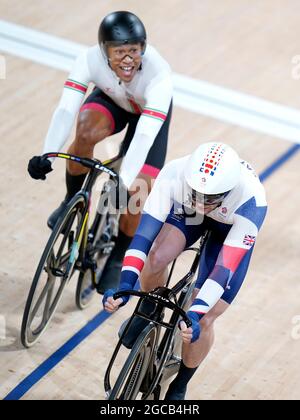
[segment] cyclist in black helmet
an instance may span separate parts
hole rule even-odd
[[[89,48],[79,55],[65,84],[62,96],[52,118],[45,141],[43,153],[60,151],[68,139],[77,116],[76,134],[67,152],[84,157],[93,157],[95,145],[109,136],[128,128],[120,149],[124,157],[120,172],[121,184],[131,195],[136,191],[138,183],[144,182],[146,186],[144,195],[140,194],[140,209],[151,189],[151,185],[164,164],[167,149],[168,133],[172,109],[172,84],[170,67],[154,48],[148,44],[145,27],[139,18],[132,13],[124,11],[112,12],[105,17],[100,25],[98,35],[99,44]],[[128,212],[120,218],[120,228],[115,247],[102,274],[99,292],[118,285],[123,256],[130,243],[140,219],[140,213],[134,215]],[[60,215],[64,210],[68,202],[82,186],[88,169],[69,161],[66,170],[66,181],[67,193],[61,204],[48,218],[48,227],[53,228]],[[31,176],[36,179],[44,179],[52,169],[50,160],[42,160],[40,156],[35,156],[29,161],[28,170]],[[96,86],[84,102],[85,95],[91,82]]]

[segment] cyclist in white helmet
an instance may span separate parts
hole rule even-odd
[[[199,271],[192,302],[188,315],[192,322],[192,328],[187,328],[183,320],[180,325],[183,342],[183,357],[178,374],[170,385],[165,400],[184,400],[188,382],[211,349],[214,339],[214,321],[225,312],[237,294],[245,278],[256,239],[266,214],[267,206],[264,188],[250,165],[246,162],[241,160],[232,148],[222,143],[207,143],[201,145],[193,154],[170,162],[163,168],[145,205],[142,219],[131,244],[125,255],[119,290],[132,289],[139,277],[142,290],[149,291],[166,283],[168,264],[173,260],[185,249],[197,241],[204,231],[209,230],[209,235],[200,260]],[[114,300],[112,295],[115,290],[109,290],[104,297],[104,308],[111,313],[127,302],[126,298]],[[145,325],[146,320],[136,319],[134,327],[127,335],[127,344],[131,342]],[[149,302],[149,307],[143,309],[152,312],[153,308]]]

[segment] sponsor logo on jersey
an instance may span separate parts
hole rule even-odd
[[[255,171],[251,165],[247,162],[245,161],[241,161],[241,165],[242,163],[248,170],[252,172],[252,173],[256,178],[258,177]]]

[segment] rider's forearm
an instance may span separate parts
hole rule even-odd
[[[124,184],[129,188],[141,170],[146,160],[148,154],[157,136],[168,116],[168,114],[172,97],[172,82],[169,74],[162,73],[151,83],[146,92],[147,101],[136,128],[135,134],[132,140],[123,162],[121,170],[121,174]]]
[[[142,216],[140,224],[134,237],[125,255],[121,275],[120,286],[120,290],[133,289],[139,277],[144,265],[146,259],[153,243],[164,223],[145,213]]]
[[[243,259],[246,255],[251,250],[251,246],[246,245],[242,239],[246,237],[244,231],[240,231],[239,226],[233,226],[230,231],[223,246],[220,250],[216,264],[213,269],[208,278],[200,290],[190,309],[198,314],[200,320],[218,301],[222,296],[224,292],[229,285],[231,280],[238,269]],[[257,229],[253,224],[253,229]],[[226,242],[230,241],[230,245]],[[248,226],[247,231],[250,230]],[[251,233],[256,231],[250,231]],[[239,246],[233,246],[234,244]]]
[[[199,321],[210,309],[212,309],[222,296],[225,290],[226,284],[221,284],[216,281],[209,278],[203,285],[192,304],[189,310],[195,312],[198,316]]]
[[[53,115],[47,135],[44,144],[43,153],[56,152],[60,151],[66,142],[70,134],[75,119],[75,115],[71,113],[67,110],[62,108],[57,108]]]
[[[144,134],[137,135],[135,135],[127,152],[123,160],[122,166],[120,171],[120,175],[126,187],[129,189],[138,175],[142,168],[146,160],[149,151],[153,143],[154,139]]]

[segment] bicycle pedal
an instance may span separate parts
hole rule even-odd
[[[176,362],[181,363],[182,359],[180,356],[173,354],[172,354],[169,360],[171,362]]]
[[[109,242],[111,238],[111,234],[108,232],[104,232],[101,236],[100,241],[104,243],[108,243]]]
[[[91,269],[94,273],[97,269],[97,265],[96,261],[95,261],[91,259],[85,259],[83,263],[81,268],[82,268],[83,272],[84,271],[88,269]]]
[[[51,270],[52,274],[56,277],[64,277],[65,273],[62,270],[54,268],[52,269]]]
[[[104,243],[101,242],[98,246],[98,244],[96,245],[96,249],[103,253],[105,255],[107,255],[111,253],[115,245],[115,243],[114,242]]]

